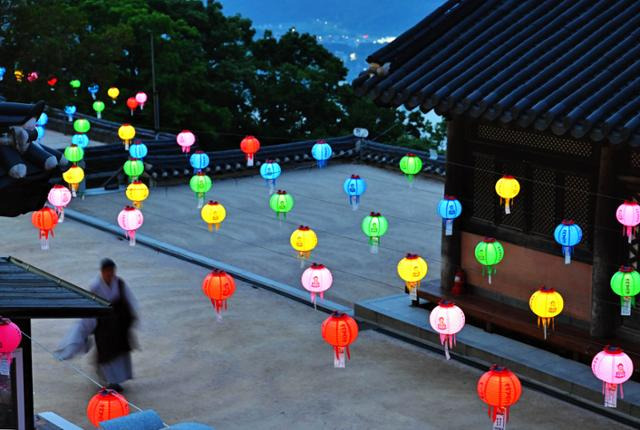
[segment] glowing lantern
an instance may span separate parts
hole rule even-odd
[[[197,150],[190,157],[189,161],[194,170],[194,174],[204,170],[209,166],[210,160],[208,155],[202,151]]]
[[[96,95],[99,91],[99,85],[94,83],[94,84],[88,86],[87,89],[89,93],[90,93],[93,100],[96,100]]]
[[[96,112],[96,115],[98,119],[101,119],[101,114],[104,109],[105,109],[105,105],[104,102],[100,101],[95,101],[92,105],[93,110]]]
[[[4,67],[0,67],[0,81],[4,80],[4,77],[6,73],[6,68]]]
[[[39,76],[37,72],[34,71],[27,74],[27,81],[31,83],[37,80]]]
[[[107,94],[112,100],[113,104],[115,104],[118,97],[120,93],[119,89],[116,87],[111,87],[107,90]]]
[[[76,133],[86,133],[90,130],[91,126],[89,121],[86,119],[82,119],[82,118],[74,121],[73,126]]]
[[[72,198],[71,193],[67,188],[61,185],[54,185],[51,189],[48,194],[48,202],[55,208],[59,218],[58,222],[62,223],[64,220],[64,209],[70,202]]]
[[[81,84],[80,80],[76,79],[69,81],[69,84],[73,90],[74,96],[77,96],[77,92],[81,85]]]
[[[51,76],[47,81],[47,83],[49,86],[51,91],[55,91],[55,85],[56,85],[58,80],[55,76]]]
[[[603,382],[604,406],[616,408],[617,404],[617,399],[618,385],[620,390],[620,397],[624,399],[624,396],[622,384],[628,380],[633,374],[634,368],[633,363],[629,356],[618,347],[611,346],[607,346],[592,359],[592,370],[595,376]]]
[[[14,76],[17,82],[21,83],[23,80],[24,76],[24,72],[21,70],[18,69],[14,71]]]
[[[72,144],[64,149],[64,156],[68,161],[72,163],[76,163],[82,160],[84,156],[84,153],[83,149],[76,145]]]
[[[189,153],[191,146],[195,143],[196,137],[190,130],[184,130],[177,134],[176,140],[178,144],[181,148],[183,153]]]
[[[123,164],[123,171],[129,178],[130,183],[134,180],[139,178],[144,172],[144,165],[142,161],[134,158],[130,158]]]
[[[360,176],[354,174],[347,178],[343,184],[343,188],[348,197],[349,203],[353,210],[357,210],[358,206],[359,206],[360,198],[367,188],[366,183]]]
[[[283,190],[279,190],[271,196],[269,202],[270,208],[275,212],[278,219],[282,216],[283,219],[286,219],[286,214],[291,211],[294,205],[294,200],[292,196]]]
[[[144,106],[144,105],[147,101],[148,98],[146,93],[142,92],[138,92],[135,96],[135,99],[139,105],[141,110],[143,110]]]
[[[374,254],[378,252],[381,237],[388,231],[388,223],[387,219],[379,213],[372,212],[364,218],[361,224],[362,230],[369,240],[370,252]]]
[[[621,316],[629,316],[631,313],[631,306],[635,306],[635,296],[640,293],[640,273],[639,273],[629,266],[622,266],[612,277],[610,283],[612,289],[614,293],[620,296],[621,300]]]
[[[322,168],[327,165],[327,160],[331,157],[332,153],[332,149],[330,145],[323,140],[320,140],[312,146],[311,153],[313,157],[317,162],[317,167]]]
[[[530,308],[534,314],[538,316],[538,328],[542,323],[544,334],[544,339],[547,339],[547,327],[550,326],[555,330],[554,318],[562,312],[564,304],[562,296],[552,288],[543,287],[534,292],[530,298],[529,303]]]
[[[90,399],[87,408],[87,416],[90,422],[96,427],[100,427],[101,422],[106,421],[120,417],[129,415],[129,405],[125,397],[115,391],[110,389],[102,388],[99,392]]]
[[[410,185],[412,185],[413,179],[415,175],[419,173],[422,169],[423,164],[421,159],[417,155],[409,153],[404,156],[400,159],[399,165],[401,170],[405,175]]]
[[[618,207],[616,213],[616,218],[623,226],[623,234],[628,237],[628,242],[631,243],[634,235],[634,230],[639,223],[640,225],[640,206],[637,202],[631,201],[626,201]]]
[[[133,116],[135,109],[137,109],[137,108],[139,104],[135,97],[129,97],[126,102],[127,107],[131,110],[130,111],[131,116]]]
[[[449,349],[453,347],[456,343],[456,334],[461,331],[465,324],[465,316],[462,310],[451,301],[443,300],[431,311],[429,319],[431,327],[439,334],[441,343],[444,347],[446,359],[450,359]]]
[[[522,386],[520,381],[516,375],[505,367],[496,365],[492,365],[489,370],[481,376],[477,384],[477,390],[479,398],[489,406],[488,414],[494,424],[494,429],[505,429],[509,416],[509,408],[518,401],[522,393]]]
[[[298,256],[301,260],[301,268],[305,259],[309,259],[312,251],[316,246],[318,241],[315,232],[307,226],[300,225],[290,236],[290,243],[293,249],[297,252]]]
[[[13,356],[13,352],[17,349],[21,342],[22,338],[22,333],[18,326],[9,319],[0,317],[0,374],[8,376],[10,373],[10,368]]]
[[[125,193],[127,198],[132,201],[133,205],[137,208],[142,208],[142,202],[148,198],[149,194],[149,190],[147,186],[142,182],[138,180],[135,180],[127,186]]]
[[[500,242],[497,241],[493,238],[485,238],[484,240],[478,243],[475,249],[475,258],[483,267],[483,277],[485,274],[488,278],[488,283],[491,285],[492,275],[496,273],[495,265],[496,265],[504,258],[504,250]]]
[[[267,160],[260,166],[260,173],[262,177],[266,182],[269,187],[269,193],[272,194],[275,189],[276,180],[281,174],[281,168],[279,164],[273,160]]]
[[[45,250],[49,249],[49,232],[53,238],[53,231],[58,222],[58,217],[56,211],[48,207],[45,207],[37,211],[34,211],[32,215],[32,223],[39,231],[39,238],[41,242],[41,249]]]
[[[235,281],[231,276],[222,270],[215,269],[207,275],[204,280],[202,286],[203,293],[210,299],[215,310],[217,322],[222,320],[222,309],[227,310],[227,300],[235,293]]]
[[[418,255],[414,254],[408,253],[404,258],[400,260],[397,266],[397,272],[400,278],[405,281],[405,284],[413,300],[417,300],[417,291],[421,281],[427,274],[428,270],[428,266],[425,260]]]
[[[130,157],[142,160],[143,158],[147,156],[148,152],[148,148],[145,144],[138,140],[133,144],[129,147],[129,153]]]
[[[565,264],[570,264],[571,260],[571,254],[574,246],[575,246],[581,241],[583,234],[582,229],[572,220],[563,220],[556,228],[554,232],[554,237],[557,243],[561,245],[563,254],[565,258]]]
[[[36,122],[36,125],[44,127],[48,122],[48,115],[44,112],[42,112],[40,116]]]
[[[226,217],[226,210],[223,205],[216,201],[210,201],[202,207],[201,212],[201,216],[204,221],[208,224],[209,231],[213,231],[213,227],[214,225],[217,232],[221,224]]]
[[[79,185],[84,178],[84,172],[82,168],[78,166],[74,165],[62,174],[63,178],[69,185],[73,197],[76,197],[76,193]]]
[[[64,111],[67,116],[68,122],[73,122],[73,116],[75,115],[77,108],[76,110],[76,106],[72,105],[67,105],[64,107]]]
[[[85,134],[76,134],[72,136],[71,143],[83,149],[87,147],[89,143],[89,139],[87,135]]]
[[[198,204],[197,207],[200,208],[203,206],[205,197],[207,192],[211,189],[212,185],[212,179],[203,172],[199,172],[190,178],[190,186],[191,190],[195,193],[198,200]]]
[[[439,215],[443,220],[444,225],[445,235],[448,236],[452,235],[453,231],[453,224],[455,219],[461,215],[462,210],[462,206],[460,202],[453,196],[449,196],[445,195],[443,199],[439,202],[437,210]]]
[[[500,205],[504,199],[505,207],[505,213],[510,215],[511,211],[510,208],[511,208],[510,204],[513,200],[519,193],[520,189],[520,184],[513,176],[505,175],[497,181],[495,187],[496,192],[500,198]]]
[[[334,312],[321,324],[321,333],[324,340],[334,348],[334,368],[345,368],[345,352],[347,359],[350,359],[350,352],[349,347],[356,339],[358,335],[358,326],[355,320],[346,314],[338,312]]]
[[[119,214],[117,218],[118,223],[121,228],[125,231],[125,235],[129,240],[130,246],[135,246],[135,235],[136,231],[143,225],[144,218],[142,212],[136,208],[131,206],[126,206]]]
[[[126,150],[128,150],[131,142],[136,134],[136,130],[131,124],[125,123],[120,126],[118,130],[118,136],[123,142]]]
[[[322,300],[324,297],[324,292],[328,290],[332,286],[333,280],[331,272],[323,264],[312,263],[312,265],[304,271],[301,277],[301,283],[306,290],[310,292],[310,298],[315,308],[316,302],[316,294],[318,294]]]
[[[36,125],[35,130],[36,128],[37,136],[37,141],[40,142],[43,138],[45,134],[45,128],[39,125]]]
[[[247,136],[240,142],[240,148],[242,152],[246,155],[247,166],[254,166],[254,156],[260,148],[260,143],[256,137],[252,136]]]

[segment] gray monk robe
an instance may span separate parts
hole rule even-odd
[[[95,339],[98,355],[98,371],[108,384],[119,384],[132,378],[132,368],[130,352],[133,348],[131,336],[131,329],[137,318],[138,303],[130,290],[119,277],[115,277],[111,285],[107,285],[100,275],[90,286],[91,292],[103,298],[111,303],[113,308],[113,314],[106,317],[82,319],[75,323],[60,344],[56,356],[62,360],[69,359],[80,353],[87,353],[90,349],[89,337],[93,334]]]

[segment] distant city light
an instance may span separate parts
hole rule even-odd
[[[353,52],[349,54],[349,60],[351,61],[355,61],[357,60],[357,56],[355,52]]]
[[[394,36],[389,36],[385,37],[382,37],[375,40],[374,43],[379,44],[384,44],[389,43],[394,41],[396,37]]]

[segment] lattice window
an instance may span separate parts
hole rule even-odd
[[[532,191],[533,195],[532,204],[532,221],[531,228],[533,232],[543,235],[548,235],[555,227],[557,223],[556,216],[556,194],[557,190],[556,183],[556,172],[546,169],[536,167],[533,170],[533,176]]]
[[[494,191],[495,183],[495,166],[494,157],[480,155],[474,156],[473,189],[473,217],[487,221],[494,222],[495,212],[496,196]]]
[[[584,233],[581,246],[587,245],[591,243],[591,228],[592,222],[591,215],[594,211],[593,205],[591,204],[592,200],[589,193],[590,189],[590,182],[588,178],[574,175],[566,175],[564,182],[564,208],[563,217],[575,220],[576,223],[582,227]]]
[[[636,151],[632,151],[630,155],[630,163],[631,167],[638,168],[640,168],[640,152]]]

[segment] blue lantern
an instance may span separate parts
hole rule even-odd
[[[262,177],[266,182],[269,187],[270,195],[274,192],[275,188],[276,180],[281,174],[281,168],[279,164],[273,160],[267,160],[260,166],[260,173]]]
[[[45,134],[45,128],[39,125],[36,125],[35,130],[36,128],[37,134],[37,140],[39,143],[43,139]]]
[[[96,101],[96,95],[99,91],[99,85],[94,83],[94,84],[88,86],[87,89],[91,95],[94,101],[95,99]]]
[[[445,229],[445,235],[448,236],[452,235],[453,231],[453,224],[454,220],[461,215],[462,210],[462,206],[459,200],[458,200],[453,196],[449,196],[445,195],[438,205],[437,211],[440,216],[443,220],[444,225]]]
[[[85,134],[76,134],[74,135],[73,135],[71,140],[72,144],[73,144],[83,149],[87,147],[89,143],[89,139],[87,135]]]
[[[194,174],[200,172],[204,169],[208,167],[210,163],[210,158],[205,152],[198,150],[193,153],[190,157],[190,163],[194,170]]]
[[[327,164],[327,160],[331,157],[332,153],[332,149],[330,145],[324,141],[321,140],[314,144],[311,151],[313,158],[317,160],[317,164],[319,168],[324,168]]]
[[[554,237],[557,243],[561,245],[563,254],[565,258],[565,264],[570,264],[571,260],[571,255],[573,247],[577,245],[581,241],[583,234],[582,229],[572,220],[563,220],[556,228],[554,232]]]
[[[48,122],[48,116],[47,114],[43,112],[38,119],[36,123],[36,125],[39,125],[44,127]]]
[[[366,191],[366,182],[361,178],[357,175],[354,174],[347,178],[343,184],[343,188],[349,199],[349,203],[353,210],[357,210],[360,200],[361,195]]]
[[[148,153],[148,149],[146,145],[141,142],[140,140],[136,140],[129,148],[129,153],[131,157],[131,158],[142,159],[146,157]]]
[[[4,67],[0,67],[0,80],[1,82],[4,78],[4,76],[6,72],[6,68]]]
[[[69,122],[73,122],[73,118],[76,112],[76,106],[72,105],[67,105],[64,107],[64,111],[67,116]]]

